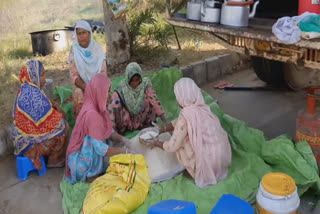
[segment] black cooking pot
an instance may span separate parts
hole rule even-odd
[[[65,28],[63,29],[47,30],[43,31],[31,32],[30,35],[31,35],[33,54],[36,55],[40,55],[44,56],[50,54],[54,52],[63,51],[67,49],[71,45],[72,41],[72,36],[73,32],[71,29]]]

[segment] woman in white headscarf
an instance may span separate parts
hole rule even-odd
[[[180,163],[185,166],[187,175],[192,177],[198,187],[202,188],[208,185],[213,185],[219,182],[218,181],[227,177],[229,167],[231,163],[231,148],[229,143],[228,136],[224,129],[221,127],[219,119],[211,112],[209,106],[205,104],[200,89],[191,78],[182,78],[174,85],[174,92],[178,103],[182,109],[177,120],[172,122],[169,126],[159,128],[161,133],[169,131],[173,131],[173,134],[169,141],[163,142],[156,140],[152,143],[168,152],[175,152]]]
[[[72,45],[69,56],[69,66],[70,74],[74,87],[72,97],[73,95],[73,111],[75,116],[77,116],[83,104],[83,100],[85,88],[88,83],[95,74],[100,73],[107,75],[106,68],[105,56],[102,48],[100,44],[94,41],[90,25],[85,20],[81,20],[76,23],[74,31],[75,37],[75,43]]]

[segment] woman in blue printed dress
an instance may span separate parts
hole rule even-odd
[[[105,172],[108,165],[108,159],[111,156],[128,152],[128,148],[114,147],[108,145],[108,140],[111,139],[112,141],[117,143],[122,142],[130,146],[130,141],[113,131],[112,123],[108,116],[107,105],[108,100],[110,97],[109,92],[111,85],[110,81],[104,74],[96,74],[90,81],[86,87],[84,99],[84,104],[77,118],[67,151],[66,166],[66,177],[69,182],[73,184],[79,181],[92,181]]]

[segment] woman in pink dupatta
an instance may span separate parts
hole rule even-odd
[[[173,134],[169,141],[163,142],[155,140],[154,145],[164,149],[166,152],[175,152],[180,163],[185,166],[187,171],[194,180],[197,186],[202,188],[208,185],[212,185],[217,184],[219,180],[226,178],[228,173],[228,169],[231,163],[232,154],[227,134],[223,128],[221,127],[219,119],[211,112],[209,107],[205,103],[200,89],[191,78],[182,78],[174,85],[174,92],[178,103],[182,109],[178,118],[166,127],[160,127],[160,133],[169,131],[173,131]]]
[[[84,104],[77,118],[76,123],[71,136],[66,156],[66,177],[69,182],[73,184],[79,181],[91,181],[106,171],[108,164],[108,157],[127,152],[127,148],[113,147],[108,146],[108,138],[115,142],[123,142],[128,145],[130,141],[113,131],[112,127],[112,123],[109,117],[107,109],[107,102],[110,97],[109,92],[111,85],[110,81],[104,74],[96,74],[91,80],[86,87],[84,99]]]

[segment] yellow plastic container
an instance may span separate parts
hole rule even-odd
[[[257,196],[257,208],[258,214],[296,214],[298,208],[300,204],[300,200],[297,192],[297,188],[294,179],[288,175],[283,173],[268,173],[262,178]]]

